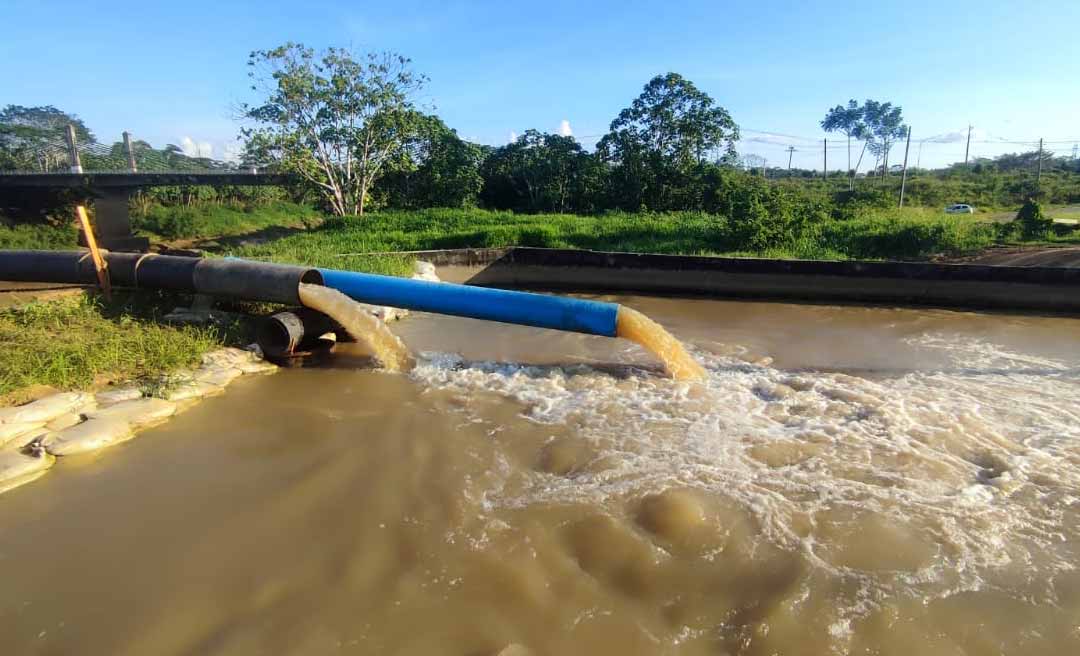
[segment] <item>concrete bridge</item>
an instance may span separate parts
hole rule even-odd
[[[41,148],[52,152],[54,164],[58,157],[67,164],[67,171],[30,171],[0,172],[0,197],[7,192],[16,196],[37,190],[70,190],[94,202],[96,229],[99,244],[108,249],[122,251],[147,250],[148,239],[132,236],[128,205],[132,191],[142,188],[166,186],[218,186],[283,185],[296,181],[293,176],[263,172],[201,157],[169,156],[154,151],[143,141],[138,148],[128,132],[123,132],[123,141],[113,146],[77,143],[75,127],[68,125],[63,143],[45,144]],[[99,170],[83,170],[84,158],[89,165]],[[184,168],[173,170],[178,163]]]
[[[30,190],[59,189],[84,190],[88,199],[94,200],[97,241],[104,248],[116,251],[146,251],[149,245],[148,238],[133,236],[129,212],[129,198],[134,190],[150,187],[184,185],[228,186],[237,185],[283,185],[293,181],[292,176],[248,171],[176,171],[156,172],[102,171],[75,173],[0,173],[0,195],[7,190]]]

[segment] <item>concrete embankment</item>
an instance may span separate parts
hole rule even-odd
[[[856,304],[869,303],[1080,314],[1080,269],[1060,267],[1031,267],[909,262],[815,261],[661,255],[518,247],[506,249],[473,249],[417,252],[413,255],[443,267],[483,267],[465,280],[470,285],[613,293],[640,293],[657,295],[788,300]]]

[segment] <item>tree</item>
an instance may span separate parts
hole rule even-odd
[[[419,115],[414,109],[413,99],[427,81],[424,76],[412,72],[410,59],[388,52],[355,55],[345,49],[331,48],[320,54],[301,44],[291,42],[277,48],[252,52],[248,62],[253,90],[267,94],[261,105],[243,105],[243,115],[255,124],[242,131],[252,158],[273,160],[285,171],[295,173],[321,194],[336,215],[363,214],[368,195],[388,164],[414,135]]]
[[[738,128],[730,114],[709,96],[695,87],[693,83],[674,72],[651,79],[629,107],[621,111],[597,146],[598,156],[613,167],[612,178],[614,195],[622,200],[626,209],[666,209],[672,194],[672,185],[721,147],[730,155],[735,154],[734,146],[739,137]]]
[[[404,208],[447,207],[462,207],[475,205],[482,183],[479,169],[483,153],[480,146],[462,140],[436,116],[418,116],[416,130],[389,168],[380,185],[389,206]]]
[[[482,171],[485,183],[482,197],[489,206],[524,211],[537,212],[546,211],[562,213],[570,211],[588,211],[586,197],[593,188],[591,184],[596,178],[595,161],[572,136],[542,133],[531,128],[510,144],[494,150],[485,161]]]
[[[838,105],[827,112],[826,116],[821,122],[821,127],[827,132],[839,131],[847,137],[847,164],[849,172],[849,189],[853,188],[855,173],[861,163],[862,156],[866,149],[866,140],[869,135],[867,126],[864,120],[864,108],[859,106],[857,100],[851,99],[846,106]],[[864,141],[863,149],[855,168],[851,167],[851,137]]]
[[[46,172],[61,169],[67,165],[66,131],[69,125],[73,125],[78,143],[95,143],[96,139],[80,118],[51,106],[28,107],[8,104],[0,113],[0,160],[7,169],[31,169]]]
[[[901,107],[892,105],[889,101],[883,103],[867,99],[862,108],[862,115],[868,131],[872,136],[874,140],[870,145],[871,152],[880,157],[883,178],[887,177],[889,152],[894,144],[907,134],[907,126],[903,123]]]

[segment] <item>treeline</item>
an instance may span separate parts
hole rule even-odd
[[[364,215],[365,209],[481,208],[519,212],[592,215],[607,212],[701,212],[722,215],[762,239],[800,231],[800,226],[826,218],[845,218],[865,207],[890,208],[898,203],[900,179],[888,154],[908,132],[899,106],[870,99],[830,108],[821,124],[826,131],[839,132],[857,147],[853,169],[821,178],[809,171],[784,172],[753,167],[738,152],[739,128],[731,115],[691,82],[674,72],[654,77],[615,119],[591,153],[572,137],[529,130],[508,144],[494,148],[467,142],[435,115],[425,114],[414,102],[427,79],[411,70],[409,60],[393,53],[355,54],[335,47],[320,53],[291,42],[280,47],[250,54],[251,74],[267,97],[242,109],[246,119],[242,164],[291,174],[297,182],[288,189],[176,187],[149,190],[134,197],[135,213],[146,214],[155,205],[225,204],[247,209],[280,200],[304,202],[336,216]],[[1080,166],[1073,160],[1040,153],[1019,153],[933,171],[908,170],[905,202],[934,208],[957,202],[995,208],[1016,207],[1031,198],[1050,203],[1080,203]],[[51,107],[9,106],[0,112],[0,168],[58,170],[64,132],[71,123],[90,156],[117,160],[125,155],[122,143],[101,144],[78,118]],[[136,157],[172,168],[213,168],[224,164],[186,155],[173,144],[157,151],[145,142],[135,142]],[[866,152],[877,160],[873,175],[859,178],[854,173]]]

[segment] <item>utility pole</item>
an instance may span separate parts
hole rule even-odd
[[[137,172],[137,167],[130,134],[128,131],[123,131],[123,142],[127,157],[129,170],[132,174]]]
[[[763,179],[767,179],[766,171],[767,159],[763,158],[762,161],[762,165],[761,170]]]
[[[903,167],[902,180],[899,199],[899,208],[903,208],[906,184],[908,156],[911,140],[911,128],[909,125],[907,133],[907,137]]]
[[[969,123],[965,152],[965,158],[964,162],[965,166],[968,164],[969,158],[970,143],[971,139],[972,127]]]
[[[827,137],[823,141],[823,180],[827,180]]]
[[[792,164],[792,156],[795,151],[794,146],[789,146],[788,150],[789,156],[789,160],[787,169],[788,171],[788,177],[790,177],[791,168]]]
[[[70,170],[71,173],[82,174],[83,170],[77,148],[75,129],[72,124],[68,124],[66,133]]]
[[[1043,157],[1043,138],[1040,138],[1038,153],[1037,179],[1036,184],[1036,190],[1037,192],[1041,190],[1041,177]]]

